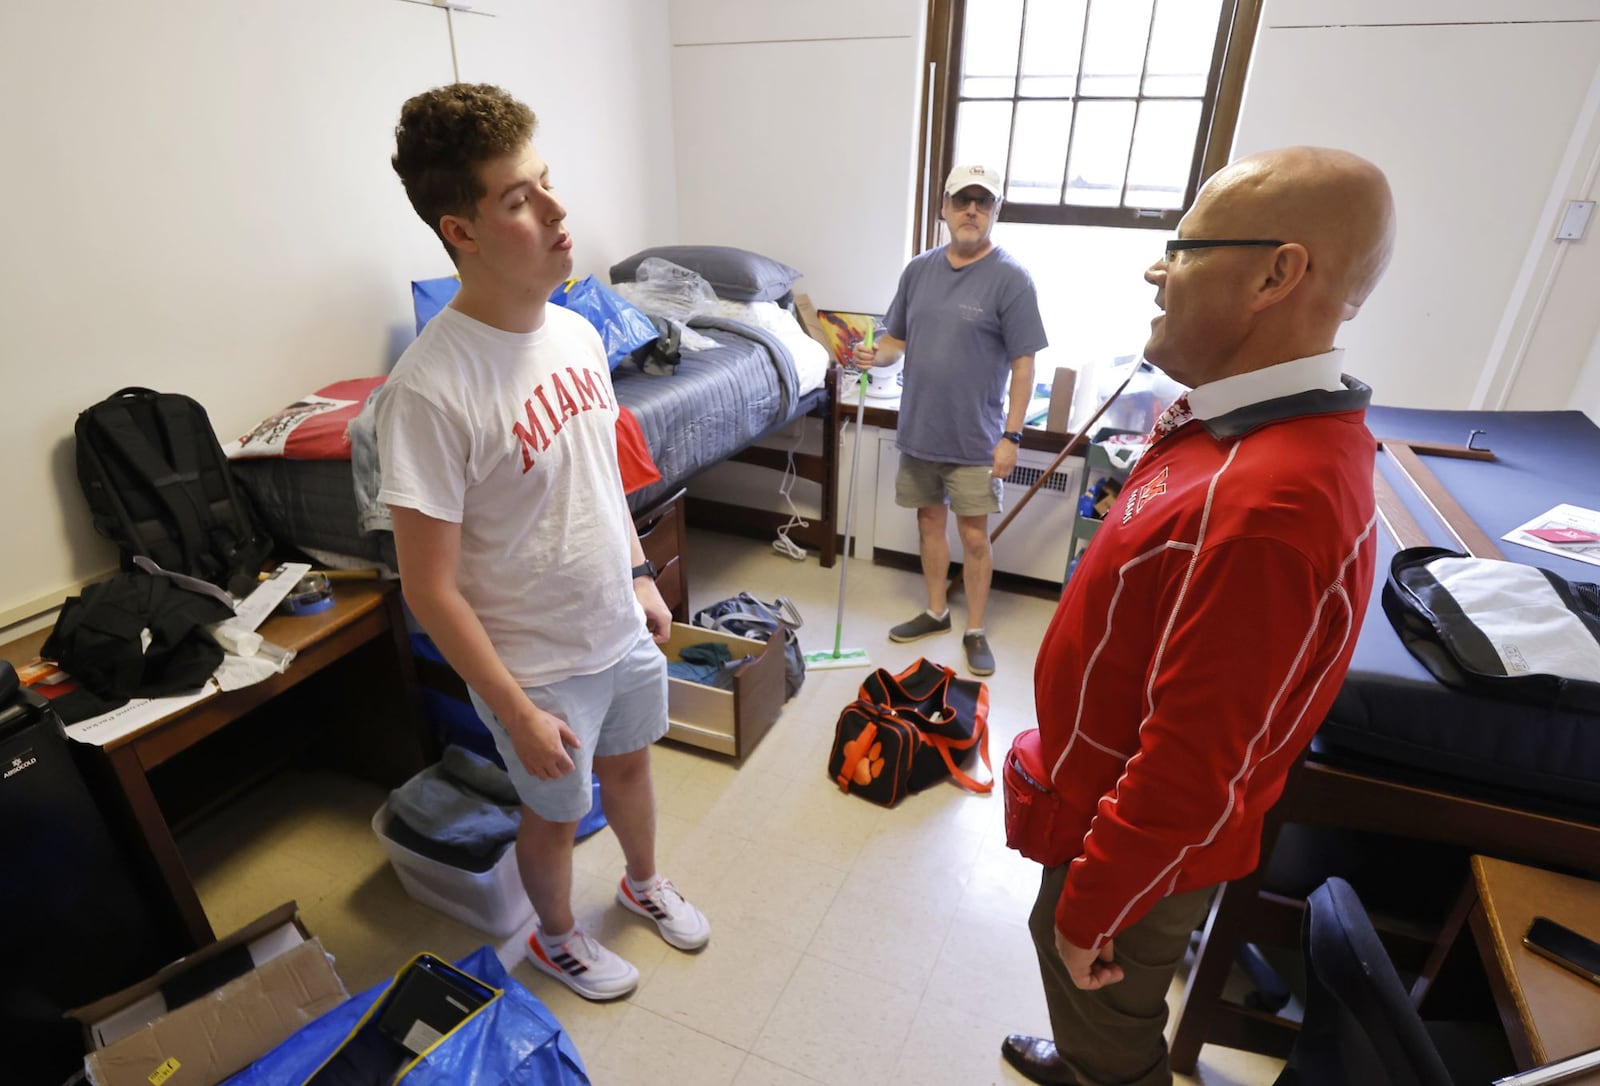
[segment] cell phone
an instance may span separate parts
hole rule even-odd
[[[1600,986],[1600,944],[1547,918],[1535,916],[1523,940],[1523,944],[1530,950]]]

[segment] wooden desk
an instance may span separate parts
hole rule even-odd
[[[1544,916],[1591,938],[1600,939],[1600,882],[1553,873],[1545,870],[1477,855],[1471,860],[1475,898],[1468,921],[1487,972],[1506,1034],[1520,1071],[1600,1047],[1600,987],[1525,949],[1521,940],[1535,914]],[[1600,1072],[1566,1080],[1576,1086],[1600,1086]]]
[[[109,771],[98,795],[113,812],[119,805],[133,822],[155,868],[178,923],[196,948],[216,938],[149,780],[150,771],[360,649],[366,668],[352,672],[350,705],[362,708],[350,714],[349,740],[362,731],[357,772],[393,784],[431,761],[432,743],[419,710],[415,671],[406,641],[398,585],[391,582],[337,581],[333,608],[305,617],[273,616],[258,631],[268,640],[297,652],[286,672],[242,689],[219,693],[96,749]],[[41,631],[0,647],[0,657],[19,665],[34,658],[49,631]]]

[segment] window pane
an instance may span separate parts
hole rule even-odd
[[[1144,88],[1145,95],[1200,97],[1204,95],[1215,43],[1222,0],[1159,0],[1154,20]]]
[[[1079,102],[1073,129],[1066,198],[1066,203],[1096,206],[1119,206],[1121,193],[1135,114],[1135,104],[1131,102]]]
[[[1061,199],[1062,181],[1072,123],[1072,102],[1022,102],[1018,104],[1006,193],[1008,199],[1028,203],[1059,203]]]
[[[992,239],[1026,267],[1034,281],[1050,346],[1035,356],[1036,381],[1048,385],[1055,367],[1064,366],[1082,371],[1093,366],[1103,366],[1120,356],[1141,353],[1149,334],[1151,318],[1159,312],[1154,304],[1155,288],[1142,281],[1145,270],[1159,258],[1171,232],[1146,229],[1064,226],[1002,222],[995,224]],[[1086,416],[1072,420],[1073,429],[1088,420]]]
[[[1072,97],[1076,92],[1076,80],[1084,26],[1086,0],[1028,0],[1018,95],[1029,97]]]
[[[1011,97],[1014,91],[1021,28],[1022,0],[969,0],[963,25],[962,78],[960,97]]]
[[[1184,193],[1190,173],[1201,109],[1200,101],[1159,102],[1146,101],[1140,104],[1129,169],[1126,204],[1133,207],[1166,209],[1181,207]]]
[[[958,108],[952,165],[982,164],[998,172],[1005,170],[1010,132],[1012,105],[1010,101],[998,102],[963,102]],[[938,178],[941,186],[944,178]]]
[[[1138,94],[1150,24],[1153,0],[1094,0],[1090,5],[1080,93],[1086,96],[1134,96]]]

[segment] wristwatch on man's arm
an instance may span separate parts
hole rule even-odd
[[[1021,431],[1004,431],[1002,434],[1003,439],[1007,440],[1018,446],[1022,443],[1023,437]]]
[[[632,579],[648,578],[653,582],[659,576],[659,572],[650,559],[646,558],[642,563],[633,567],[631,573]]]

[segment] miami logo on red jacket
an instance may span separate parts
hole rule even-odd
[[[1169,468],[1164,466],[1151,481],[1130,492],[1124,507],[1122,523],[1126,524],[1150,501],[1155,497],[1166,492]]]

